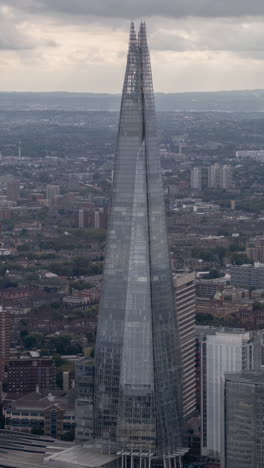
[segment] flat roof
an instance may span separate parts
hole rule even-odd
[[[51,438],[50,437],[33,435],[26,433],[15,431],[0,430],[0,468],[4,467],[17,468],[39,468],[44,467],[44,461],[47,456],[64,450],[73,444]]]
[[[52,461],[57,466],[58,462],[63,467],[65,463],[70,464],[74,468],[75,465],[83,467],[92,468],[98,468],[120,458],[120,456],[108,454],[102,454],[96,449],[84,446],[78,445],[67,449],[62,452],[50,456],[45,459],[46,463],[52,464]]]
[[[263,371],[257,371],[259,372],[253,371],[246,371],[241,373],[233,374],[225,374],[225,380],[228,381],[240,383],[250,384],[263,385],[264,387],[264,375]]]

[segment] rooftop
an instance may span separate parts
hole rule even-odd
[[[224,334],[228,334],[243,335],[248,333],[251,334],[249,332],[242,328],[233,328],[221,327],[223,326],[216,327],[208,325],[196,325],[196,333],[199,335],[209,335]]]
[[[50,407],[55,405],[62,409],[67,410],[74,409],[75,405],[75,395],[74,390],[66,394],[62,391],[53,391],[47,392],[33,392],[29,394],[21,396],[20,398],[16,398],[13,402],[7,393],[4,404],[5,407],[9,406],[13,410],[19,410],[26,409],[24,410],[37,409],[42,410]]]
[[[60,466],[64,467],[66,462],[68,466],[74,467],[91,468],[98,468],[103,466],[119,458],[119,456],[115,455],[106,454],[102,454],[95,449],[88,447],[78,445],[67,449],[62,452],[50,456],[45,459],[46,463],[52,465],[53,461],[56,467]]]
[[[244,372],[235,374],[226,374],[225,379],[227,381],[241,383],[250,384],[254,384],[264,386],[264,373],[261,371],[258,372],[254,371],[246,371],[248,372]]]
[[[73,444],[57,440],[47,437],[33,435],[12,431],[0,430],[0,468],[37,468],[44,467],[44,461],[45,457],[59,452],[74,445]]]

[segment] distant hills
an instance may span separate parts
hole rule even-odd
[[[156,105],[158,111],[211,111],[234,112],[264,112],[264,90],[246,90],[242,91],[202,92],[176,93],[156,93]],[[0,111],[15,110],[19,111],[26,110],[49,110],[72,111],[119,111],[121,95],[84,93],[68,93],[64,92],[44,93],[8,93],[0,92]]]

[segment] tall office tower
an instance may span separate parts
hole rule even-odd
[[[227,375],[225,379],[225,387],[224,398],[225,402],[223,410],[223,414],[225,414],[224,429],[224,439],[222,455],[222,468],[260,468],[264,466],[264,434],[263,430],[264,410],[264,376],[263,372],[243,372],[243,373]]]
[[[46,195],[47,203],[49,207],[52,207],[56,205],[56,196],[57,198],[60,194],[60,186],[56,185],[47,185],[46,188]]]
[[[201,447],[202,455],[220,458],[221,446],[221,437],[223,425],[223,388],[224,374],[229,373],[240,372],[244,369],[249,369],[253,368],[253,356],[251,334],[245,330],[235,329],[221,329],[206,327],[197,327],[197,331],[200,343],[200,366],[201,376],[200,380],[201,394]]]
[[[220,174],[220,188],[227,190],[231,188],[232,186],[232,167],[229,165],[225,165],[221,167]]]
[[[7,182],[7,198],[9,201],[13,201],[16,202],[19,200],[20,196],[20,182],[17,180],[11,180]]]
[[[196,409],[196,362],[195,355],[196,349],[195,326],[195,321],[196,307],[195,300],[196,296],[195,287],[195,275],[194,271],[189,273],[177,273],[174,277],[174,283],[178,323],[181,343],[182,363],[182,370],[183,374],[182,385],[183,411],[184,420],[186,421],[193,416]]]
[[[161,459],[165,466],[181,466],[181,456],[186,451],[182,447],[182,432],[183,424],[181,386],[181,352],[177,317],[175,313],[173,287],[168,250],[165,214],[151,69],[145,24],[141,23],[138,39],[132,23],[127,64],[123,90],[113,188],[111,212],[105,258],[103,291],[100,305],[95,356],[95,384],[94,431],[95,443],[103,453],[119,453],[124,464],[134,465],[134,460],[150,466],[153,459]]]
[[[4,309],[0,305],[0,383],[5,379],[5,368],[9,361],[10,357],[11,330],[11,318],[10,311]]]
[[[202,172],[201,168],[195,167],[191,169],[191,188],[195,190],[201,190],[202,188]]]

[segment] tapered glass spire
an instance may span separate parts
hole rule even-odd
[[[141,24],[138,37],[132,22],[131,26],[127,64],[123,89],[114,176],[111,211],[106,248],[103,287],[103,291],[100,305],[96,347],[95,406],[95,438],[101,445],[102,449],[110,452],[125,451],[132,453],[150,453],[160,456],[176,453],[182,446],[181,358],[177,319],[175,311],[172,281],[168,248],[164,203],[151,68],[145,24]]]

